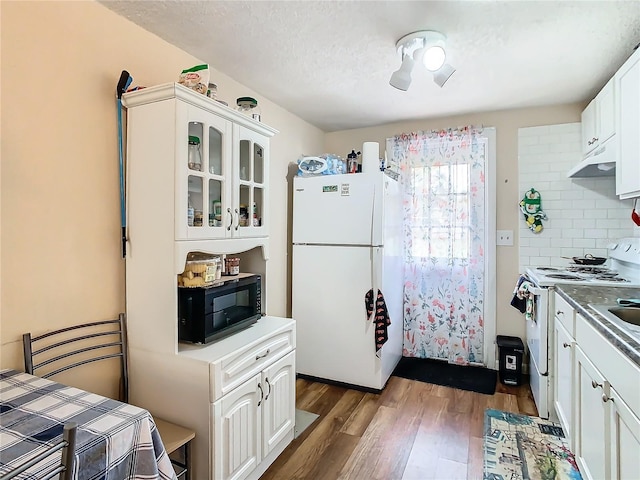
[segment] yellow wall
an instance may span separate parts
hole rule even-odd
[[[497,334],[518,336],[524,340],[525,336],[525,324],[522,315],[510,305],[514,285],[518,277],[518,233],[521,217],[518,207],[519,198],[518,187],[518,156],[517,133],[519,128],[524,127],[575,122],[579,122],[583,104],[574,104],[560,106],[497,111],[434,119],[396,123],[374,127],[330,133],[325,136],[325,150],[345,156],[351,149],[362,150],[362,144],[366,141],[380,142],[380,156],[384,153],[386,139],[400,133],[404,133],[469,125],[495,127],[497,144],[496,159],[497,184],[496,199],[497,204],[496,219],[497,229],[514,231],[514,246],[498,246],[496,270],[497,278],[496,308],[497,318]]]
[[[0,367],[22,369],[21,334],[28,331],[37,333],[83,322],[116,317],[125,305],[124,263],[120,251],[120,214],[115,89],[122,68],[134,75],[133,85],[152,85],[176,81],[181,70],[202,62],[94,2],[1,2],[2,171],[1,182],[1,252]],[[219,85],[218,97],[233,105],[237,97],[249,95],[259,99],[263,122],[281,131],[271,141],[271,251],[268,279],[268,314],[287,315],[288,279],[288,166],[303,152],[322,151],[324,133],[214,69],[210,79]],[[102,394],[100,385],[93,389]]]

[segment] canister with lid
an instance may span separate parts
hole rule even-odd
[[[261,121],[261,111],[259,106],[257,100],[251,97],[241,97],[236,100],[237,106],[237,110],[253,118],[254,120]]]
[[[202,169],[201,153],[200,148],[200,137],[190,135],[188,139],[188,165],[189,169],[201,171]]]

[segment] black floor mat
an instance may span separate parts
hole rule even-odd
[[[497,371],[483,367],[455,365],[438,360],[407,357],[402,357],[399,363],[392,374],[394,376],[445,386],[491,395],[495,393],[497,377]]]

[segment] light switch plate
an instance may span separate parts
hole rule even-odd
[[[497,230],[496,235],[496,245],[509,246],[513,246],[513,230]]]

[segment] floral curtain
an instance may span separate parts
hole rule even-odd
[[[466,127],[453,130],[404,134],[387,140],[387,148],[392,163],[399,166],[403,191],[403,226],[405,267],[404,290],[404,356],[443,359],[456,364],[484,363],[483,355],[484,289],[485,260],[484,255],[485,231],[484,175],[487,141],[480,128]]]

